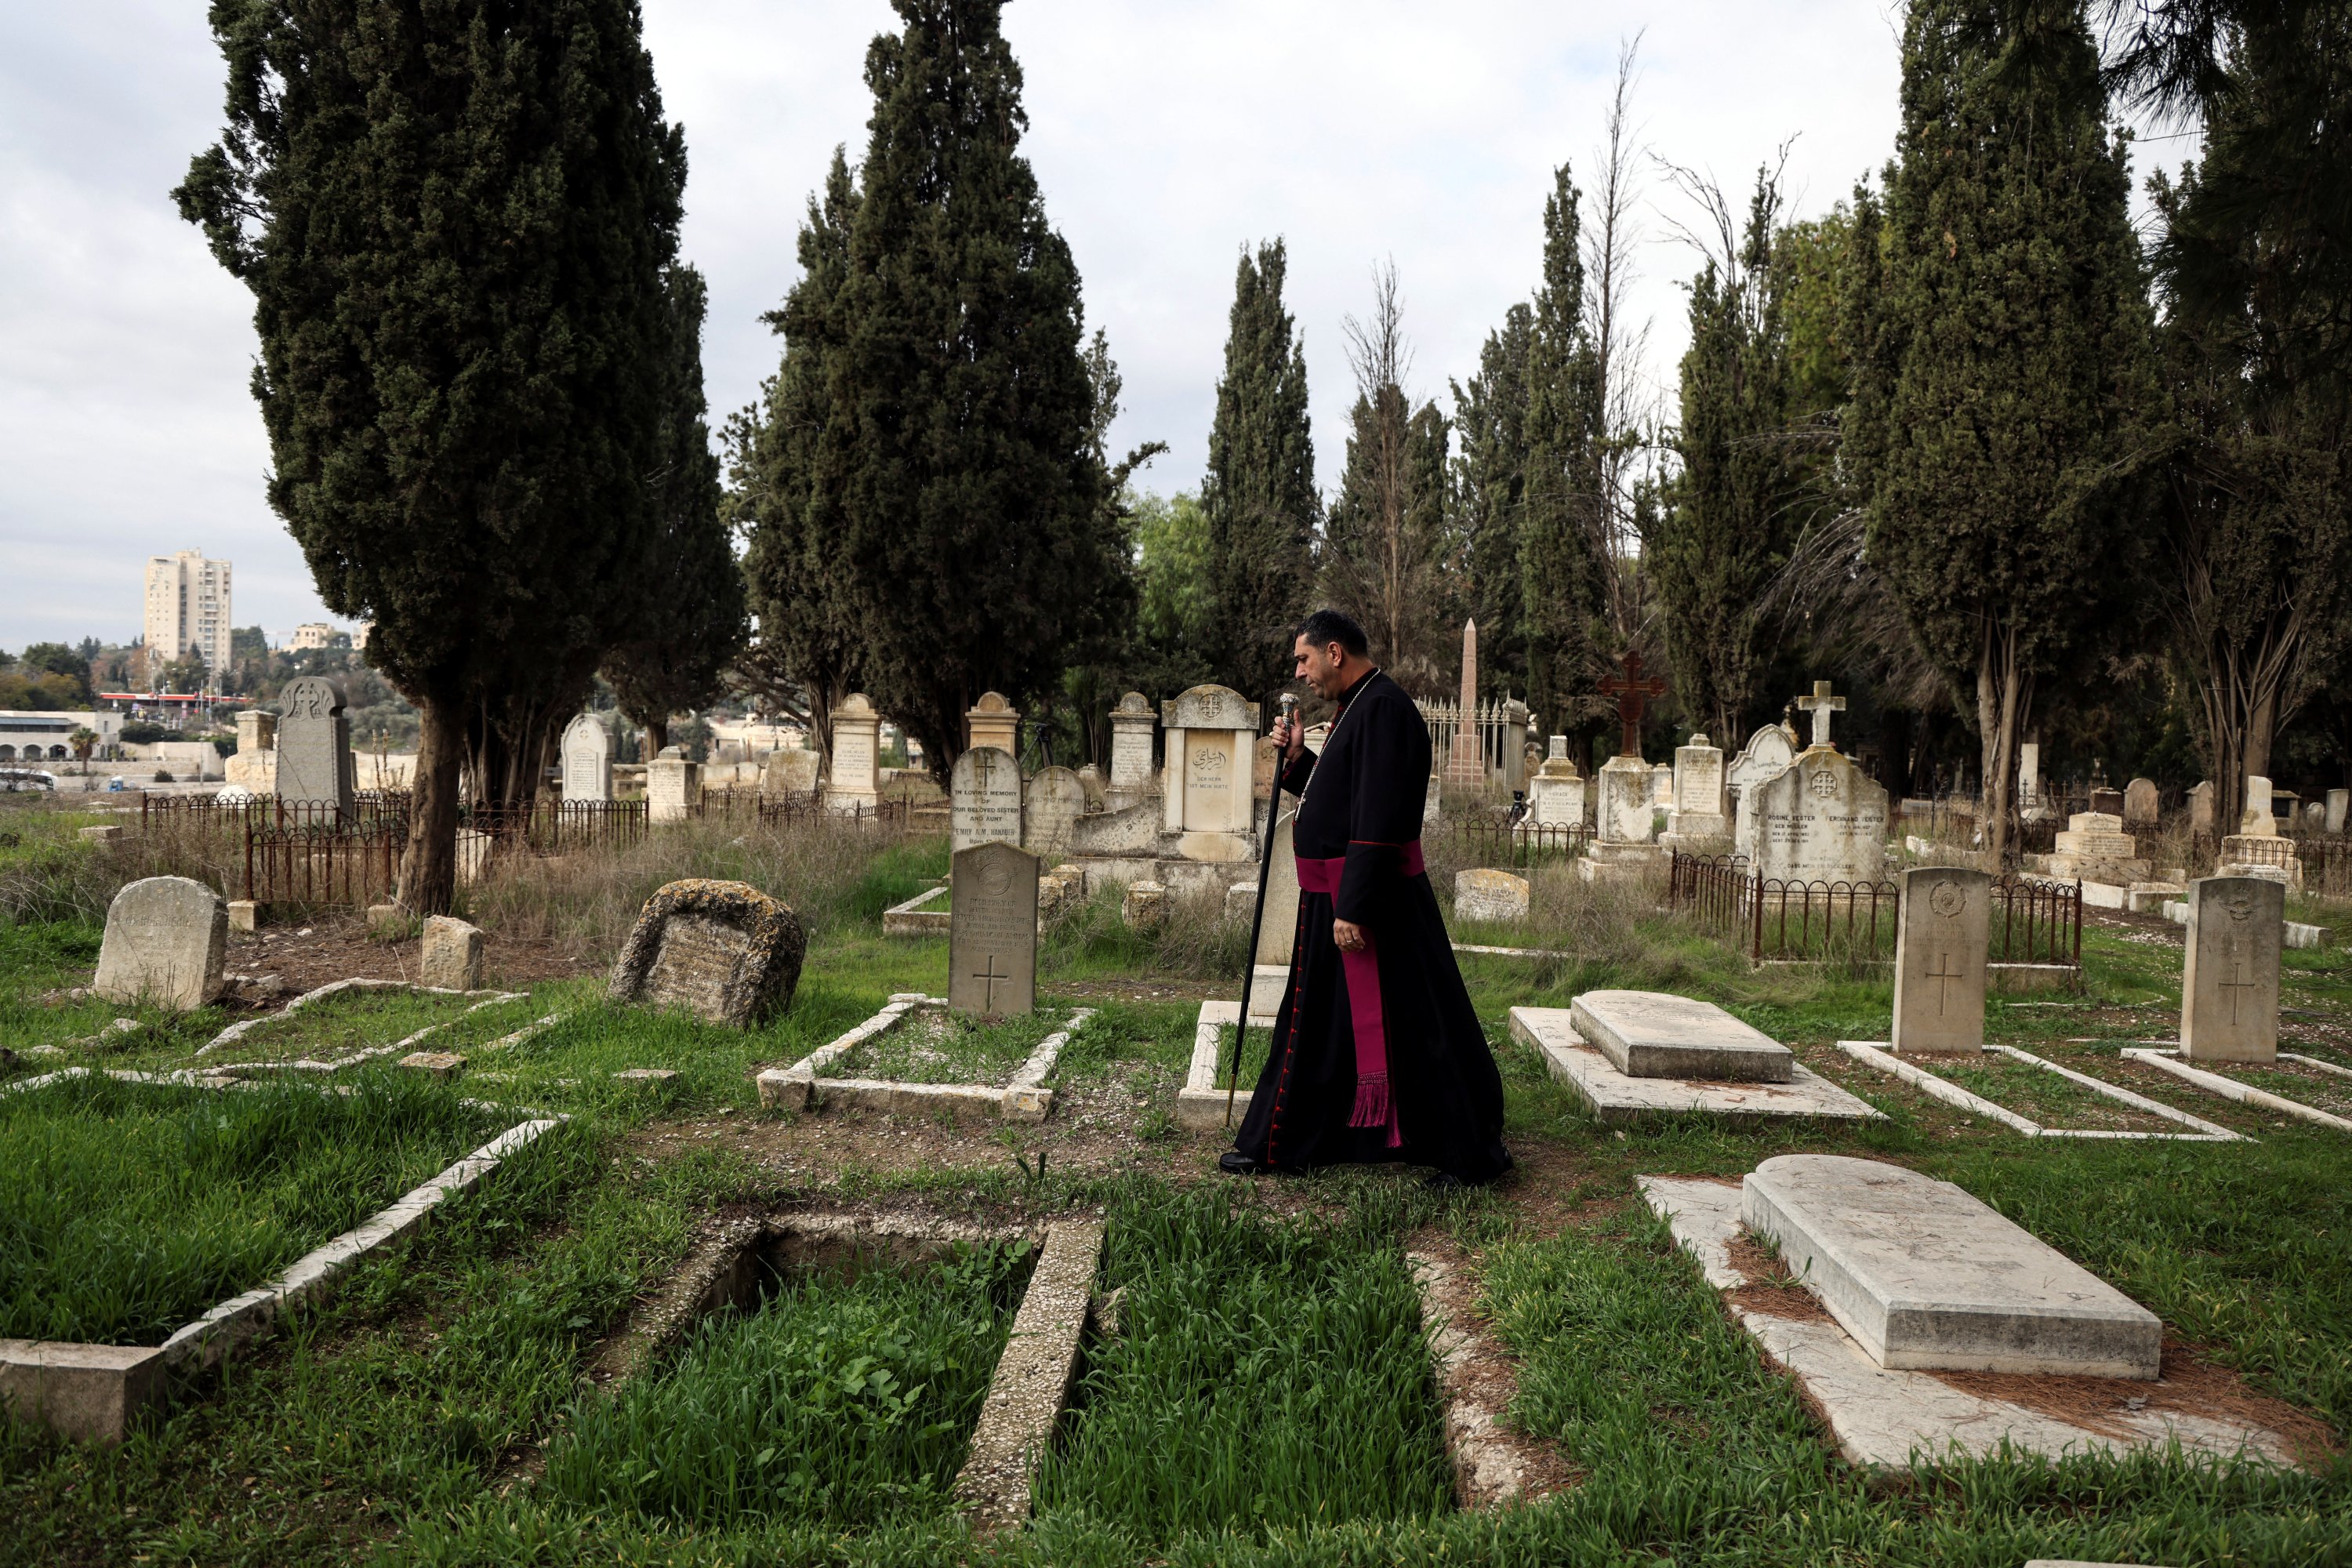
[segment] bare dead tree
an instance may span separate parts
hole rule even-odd
[[[1584,324],[1596,355],[1601,392],[1601,491],[1590,514],[1595,552],[1611,565],[1608,586],[1610,623],[1622,648],[1636,648],[1650,618],[1635,518],[1637,490],[1654,473],[1658,453],[1644,432],[1656,429],[1661,411],[1659,390],[1640,382],[1651,323],[1633,321],[1627,300],[1636,273],[1633,255],[1643,237],[1637,216],[1643,163],[1647,155],[1632,112],[1641,33],[1621,43],[1614,87],[1605,118],[1606,142],[1598,157],[1595,223],[1584,229]]]
[[[1370,318],[1345,317],[1342,324],[1357,392],[1347,476],[1328,522],[1327,572],[1331,592],[1362,619],[1392,674],[1407,669],[1423,651],[1421,633],[1432,602],[1434,537],[1427,512],[1433,497],[1423,496],[1414,461],[1414,413],[1403,387],[1413,360],[1402,330],[1401,298],[1395,265],[1389,259],[1372,268],[1373,301]]]

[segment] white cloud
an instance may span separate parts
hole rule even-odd
[[[1350,395],[1339,323],[1365,307],[1373,261],[1391,256],[1399,268],[1422,396],[1472,371],[1482,338],[1535,285],[1551,167],[1569,159],[1587,187],[1620,37],[1645,28],[1637,111],[1652,147],[1743,191],[1758,163],[1794,134],[1790,175],[1803,214],[1824,209],[1888,155],[1896,122],[1896,23],[1884,0],[1710,0],[1605,8],[1501,0],[1454,4],[1015,0],[1004,22],[1025,75],[1030,156],[1084,276],[1089,323],[1106,327],[1127,383],[1118,443],[1170,442],[1144,482],[1165,491],[1198,484],[1239,247],[1279,233],[1290,247],[1289,301],[1306,333],[1320,473],[1337,479]],[[268,447],[246,386],[254,353],[248,296],[221,271],[166,195],[219,129],[222,64],[189,0],[116,0],[104,6],[20,7],[5,25],[0,79],[0,544],[16,568],[0,595],[0,644],[135,631],[144,555],[194,545],[238,563],[237,619],[279,635],[321,614],[299,552],[265,504]],[[861,155],[870,100],[861,76],[866,43],[894,18],[880,0],[818,5],[757,0],[646,0],[646,26],[669,113],[686,124],[691,164],[684,247],[712,285],[705,363],[715,411],[742,405],[773,368],[779,344],[758,318],[791,286],[797,225],[836,142]],[[1634,306],[1655,321],[1649,372],[1671,385],[1690,260],[1653,212]]]

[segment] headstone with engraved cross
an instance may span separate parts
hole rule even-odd
[[[1903,873],[1896,943],[1892,1043],[1897,1054],[1974,1053],[1982,1050],[1990,921],[1990,877],[1982,870],[1955,867],[1921,867]]]
[[[987,1019],[1035,1010],[1035,967],[1040,858],[1006,842],[988,842],[957,851],[951,858],[949,1005],[954,1010]]]
[[[1795,699],[1795,706],[1810,713],[1811,720],[1811,746],[1834,749],[1831,737],[1832,713],[1846,710],[1847,698],[1831,695],[1832,681],[1816,680],[1811,694]]]
[[[2283,883],[2263,878],[2221,876],[2189,883],[2179,1053],[2185,1059],[2266,1063],[2276,1060],[2284,890]]]

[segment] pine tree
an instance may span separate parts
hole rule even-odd
[[[1856,212],[1857,263],[1873,269],[1845,453],[1868,497],[1870,545],[1921,645],[1958,685],[1974,682],[1991,851],[2006,851],[2018,733],[2032,708],[2034,680],[2095,618],[2114,573],[2134,482],[2152,456],[2150,319],[2128,206],[2125,143],[2108,130],[2095,51],[2078,5],[2053,0],[1915,0],[1906,24],[1902,132],[1881,208]]]
[[[1085,358],[1079,278],[1065,240],[1049,226],[1034,172],[1019,153],[1021,72],[999,27],[1001,0],[893,0],[906,28],[874,41],[866,73],[876,100],[844,278],[835,303],[839,347],[826,356],[825,410],[816,446],[810,527],[843,561],[866,684],[878,706],[918,739],[941,779],[961,748],[963,713],[983,689],[1035,694],[1059,677],[1065,634],[1099,602],[1102,581],[1128,572],[1107,474],[1094,449],[1095,388]]]
[[[1314,533],[1318,515],[1303,341],[1282,300],[1287,255],[1280,238],[1244,252],[1237,265],[1234,298],[1201,500],[1209,525],[1209,578],[1214,610],[1213,678],[1254,698],[1269,697],[1291,678],[1290,630],[1307,608]]]
[[[1680,364],[1680,424],[1675,439],[1682,468],[1644,535],[1644,561],[1656,590],[1678,702],[1694,722],[1703,722],[1726,748],[1740,745],[1767,655],[1760,608],[1767,586],[1791,542],[1804,476],[1785,438],[1790,402],[1787,336],[1774,253],[1778,190],[1772,179],[1759,173],[1743,245],[1736,254],[1708,260],[1690,289],[1691,342]]]
[[[724,514],[747,539],[743,567],[758,632],[740,669],[764,702],[779,711],[798,709],[808,721],[819,752],[829,758],[832,708],[859,685],[862,639],[848,555],[812,524],[819,441],[829,409],[828,363],[840,346],[837,300],[849,266],[849,235],[859,198],[843,150],[836,148],[822,196],[812,196],[796,246],[802,274],[781,308],[763,318],[786,340],[780,369],[763,384],[761,403],[730,419],[727,437],[732,459]]]
[[[1489,334],[1481,351],[1479,371],[1467,383],[1453,385],[1459,447],[1453,476],[1468,615],[1478,626],[1481,688],[1485,690],[1528,689],[1528,657],[1521,553],[1521,527],[1528,472],[1528,372],[1534,333],[1532,309],[1521,302],[1509,307],[1502,327]]]
[[[1563,731],[1590,718],[1600,706],[1592,695],[1608,643],[1606,577],[1612,565],[1596,547],[1603,497],[1600,451],[1604,416],[1601,367],[1587,331],[1578,190],[1565,163],[1556,171],[1554,190],[1545,200],[1543,280],[1533,305],[1527,374],[1527,471],[1520,526],[1519,563],[1531,709]]]
[[[602,649],[642,579],[653,539],[652,489],[665,420],[659,370],[669,347],[663,271],[674,258],[685,168],[682,133],[666,121],[632,0],[555,0],[527,9],[472,0],[427,8],[354,7],[310,0],[215,0],[211,25],[228,64],[227,130],[174,195],[226,268],[253,291],[261,353],[253,384],[272,444],[271,502],[302,547],[328,607],[374,623],[367,656],[420,710],[413,835],[401,869],[401,902],[419,913],[446,910],[454,891],[456,815],[467,710],[575,680],[580,649]]]
[[[708,289],[698,269],[682,264],[669,270],[672,339],[666,398],[668,413],[656,485],[661,531],[648,575],[638,590],[633,635],[606,653],[601,671],[613,687],[623,711],[646,730],[650,752],[667,745],[669,716],[707,705],[719,693],[720,675],[745,640],[745,584],[720,509],[719,461],[710,449],[700,352]]]

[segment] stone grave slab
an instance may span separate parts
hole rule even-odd
[[[2284,888],[2263,878],[2212,877],[2189,884],[2180,1031],[2181,1055],[2188,1060],[2267,1062],[2276,1058]]]
[[[1958,1187],[1886,1163],[1836,1155],[1792,1154],[1767,1159],[1744,1183],[1741,1215],[1748,1230],[1777,1244],[1789,1268],[1881,1367],[2155,1379],[2158,1373],[2163,1326],[2158,1317]]]
[[[950,845],[955,852],[994,841],[1019,846],[1023,841],[1023,810],[1022,784],[1017,764],[1010,752],[992,746],[975,746],[960,754],[950,771]]]
[[[128,1005],[143,1001],[175,1011],[194,1011],[218,997],[223,988],[228,921],[226,903],[212,889],[189,878],[160,877],[137,880],[121,889],[110,905],[93,989],[100,999]]]
[[[805,934],[793,910],[744,882],[691,879],[668,883],[648,900],[615,962],[608,992],[613,1002],[681,1006],[709,1022],[742,1028],[753,1027],[791,1005],[805,953]]]
[[[987,842],[957,851],[951,860],[954,895],[950,911],[949,1005],[957,1011],[991,1018],[1034,1011],[1037,906],[1041,859],[1009,842]]]
[[[839,1104],[899,1114],[950,1113],[997,1117],[1008,1121],[1040,1122],[1049,1115],[1055,1091],[1045,1086],[1069,1040],[1094,1015],[1093,1008],[1075,1008],[1066,1024],[1046,1035],[1004,1083],[934,1082],[863,1076],[827,1077],[828,1070],[866,1044],[924,1011],[947,1008],[947,1000],[911,993],[894,995],[877,1014],[787,1068],[765,1069],[754,1079],[761,1105],[802,1110]]]
[[[1884,1115],[1860,1099],[1792,1060],[1790,1079],[1781,1082],[1737,1082],[1675,1078],[1635,1078],[1624,1074],[1579,1034],[1567,1009],[1519,1006],[1509,1010],[1511,1037],[1538,1050],[1552,1076],[1571,1087],[1605,1123],[1627,1122],[1655,1114],[1706,1113],[1738,1117],[1813,1117],[1846,1121],[1881,1120]]]
[[[483,931],[466,921],[446,916],[430,916],[425,921],[420,948],[419,976],[425,986],[459,991],[473,991],[480,986],[485,939]]]
[[[1903,873],[1896,948],[1892,1046],[1900,1054],[1972,1052],[1982,1046],[1990,924],[1990,876],[1968,867],[1917,868]]]
[[[2235,1410],[2182,1408],[2165,1380],[2070,1383],[2068,1405],[2087,1412],[2082,1425],[2053,1412],[2045,1400],[2030,1404],[1963,1390],[1935,1372],[1882,1368],[1833,1321],[1779,1314],[1741,1295],[1732,1295],[1725,1306],[1770,1358],[1795,1376],[1809,1403],[1822,1415],[1842,1457],[1857,1465],[1895,1469],[1938,1465],[1958,1453],[1981,1458],[2002,1448],[2047,1456],[2165,1449],[2175,1442],[2189,1453],[2294,1465],[2298,1457],[2285,1436]],[[1642,1175],[1635,1182],[1649,1207],[1667,1221],[1680,1247],[1696,1260],[1709,1286],[1731,1293],[1755,1282],[1731,1261],[1730,1248],[1741,1230],[1741,1189],[1707,1178]]]
[[[1570,1012],[1578,1034],[1605,1055],[1619,1072],[1633,1078],[1669,1078],[1750,1082],[1787,1082],[1791,1079],[1794,1058],[1787,1047],[1712,1004],[1668,994],[1620,990],[1585,992],[1573,999]]]

